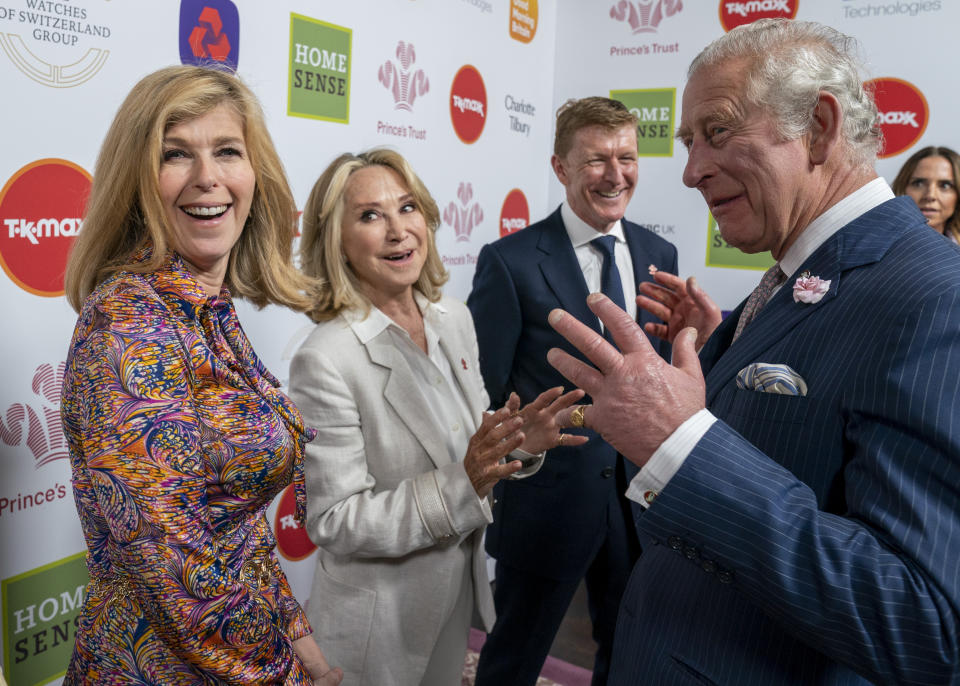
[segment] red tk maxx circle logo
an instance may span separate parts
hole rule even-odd
[[[487,112],[487,98],[483,79],[477,70],[471,65],[464,65],[456,74],[451,85],[450,108],[452,124],[457,135],[463,143],[472,144],[479,138],[484,128]]]
[[[923,93],[911,83],[897,78],[883,77],[866,82],[865,87],[872,89],[879,113],[878,120],[883,136],[883,145],[878,157],[885,158],[896,155],[910,148],[922,137],[929,120],[929,108]]]
[[[720,22],[725,31],[729,31],[738,26],[751,23],[761,18],[780,18],[795,19],[800,0],[721,0],[719,6],[719,16]]]
[[[278,549],[284,558],[293,561],[299,561],[312,554],[317,547],[309,538],[304,529],[296,519],[295,515],[296,507],[296,499],[293,485],[291,484],[282,492],[275,515],[275,535]]]
[[[28,292],[39,296],[54,297],[64,294],[64,274],[67,256],[75,238],[79,233],[91,184],[91,177],[83,168],[67,160],[50,158],[36,161],[21,168],[7,182],[0,192],[0,265],[13,282]]]
[[[524,228],[529,225],[529,221],[530,215],[527,201],[522,191],[518,189],[513,189],[507,195],[503,203],[500,215],[500,236],[502,237]]]

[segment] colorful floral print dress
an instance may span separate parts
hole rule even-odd
[[[163,269],[147,274],[120,273],[101,284],[84,303],[69,351],[61,406],[64,429],[69,442],[75,498],[88,548],[87,564],[91,579],[79,623],[73,656],[64,682],[68,684],[312,684],[291,643],[312,631],[278,564],[265,511],[274,496],[293,479],[301,521],[304,505],[302,465],[303,443],[314,435],[303,427],[300,414],[256,356],[240,326],[227,289],[217,297],[208,297],[177,255],[171,254]]]

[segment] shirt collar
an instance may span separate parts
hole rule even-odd
[[[894,197],[892,190],[884,178],[877,177],[856,191],[842,199],[819,216],[804,229],[780,261],[781,268],[788,278],[794,274],[807,258],[833,235],[850,222],[868,211]]]
[[[399,331],[403,331],[393,320],[372,304],[369,312],[365,316],[363,311],[353,309],[344,311],[342,315],[350,324],[362,344],[366,344],[391,326],[395,327]],[[423,316],[428,321],[441,314],[445,314],[447,310],[440,304],[430,302],[425,295],[415,288],[413,292],[415,301]]]
[[[596,230],[585,222],[570,208],[568,203],[564,202],[560,209],[565,228],[574,248],[578,248],[603,235],[613,235],[619,243],[626,243],[621,221],[617,220],[606,234]]]

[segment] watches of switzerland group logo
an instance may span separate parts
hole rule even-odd
[[[472,144],[479,138],[484,128],[487,115],[487,97],[484,82],[479,72],[471,65],[465,65],[457,71],[452,83],[450,94],[450,112],[452,124],[456,134],[461,141],[467,144]]]
[[[206,66],[219,62],[232,70],[237,70],[239,51],[239,13],[235,4],[229,0],[182,0],[180,8],[180,35],[179,46],[181,63]]]
[[[721,0],[719,6],[719,16],[720,22],[725,31],[729,31],[738,26],[751,23],[762,18],[780,18],[795,19],[800,0]]]
[[[111,12],[110,4],[88,0],[73,0],[69,2],[56,2],[47,0],[10,0],[0,7],[0,22],[4,26],[0,33],[0,49],[24,75],[42,85],[53,88],[68,88],[78,86],[90,80],[102,69],[111,53],[107,47],[112,37],[111,27],[103,21],[103,16]]]
[[[929,120],[929,107],[923,93],[911,83],[897,78],[885,77],[871,80],[865,83],[865,87],[872,90],[878,110],[878,123],[883,135],[883,144],[879,157],[884,158],[894,156],[910,148],[922,137]]]
[[[36,161],[23,167],[12,176],[0,192],[0,265],[11,280],[27,292],[40,296],[55,297],[64,294],[64,273],[68,253],[75,237],[81,229],[84,210],[90,190],[91,177],[83,168],[67,160],[50,158]]]

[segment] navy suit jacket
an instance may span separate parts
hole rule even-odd
[[[960,684],[960,249],[930,229],[910,198],[896,198],[862,215],[825,242],[799,269],[832,281],[828,292],[816,305],[793,302],[791,278],[731,346],[730,341],[742,306],[723,322],[700,353],[707,385],[707,406],[718,419],[638,523],[644,551],[634,569],[620,609],[610,684],[765,684]],[[786,363],[807,380],[807,396],[797,397],[737,389],[736,372],[753,362]]]
[[[547,316],[553,308],[562,308],[600,332],[599,320],[586,306],[587,286],[558,209],[544,220],[484,246],[479,255],[468,306],[472,312],[478,337],[482,374],[493,407],[500,407],[514,390],[525,404],[550,387],[572,385],[546,361],[547,350],[556,346],[585,359],[547,324]],[[586,432],[592,440],[581,447],[552,449],[538,473],[526,479],[500,482],[495,489],[494,522],[487,529],[487,550],[491,555],[515,567],[564,580],[581,578],[603,538],[606,508],[615,482],[616,451],[593,432]],[[636,280],[650,281],[649,264],[675,274],[678,268],[676,247],[652,232],[628,221],[622,221]],[[669,345],[655,340],[658,350],[669,359]],[[639,312],[638,322],[656,321],[647,312]],[[628,461],[628,479],[638,470]]]

